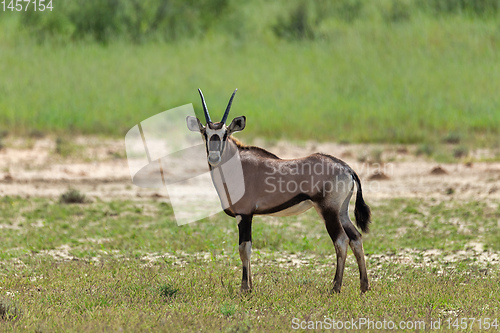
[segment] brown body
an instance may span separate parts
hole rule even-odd
[[[211,167],[212,177],[225,212],[229,215],[237,218],[240,231],[240,243],[239,250],[243,265],[242,290],[251,289],[250,255],[251,249],[251,225],[253,215],[263,215],[286,216],[299,214],[313,207],[323,219],[328,232],[335,246],[337,254],[337,268],[334,285],[334,291],[340,291],[348,244],[350,245],[356,257],[359,267],[362,292],[368,290],[369,286],[364,257],[361,235],[350,220],[348,212],[349,203],[357,177],[354,172],[346,163],[331,156],[317,153],[303,158],[284,160],[265,150],[257,147],[246,146],[228,136],[226,150],[222,157],[221,166],[233,155],[238,153],[243,171],[245,192],[242,198],[232,203],[227,189],[232,187],[232,184],[224,184],[221,180],[227,181],[232,178],[216,176],[221,170]],[[363,204],[362,208],[366,210],[367,206]],[[363,229],[367,230],[367,225],[363,225]]]
[[[323,220],[336,249],[337,261],[333,290],[339,292],[341,288],[347,250],[350,245],[356,258],[360,274],[360,287],[362,292],[368,291],[369,286],[361,234],[351,222],[348,211],[350,199],[357,184],[357,192],[355,210],[356,224],[362,231],[367,232],[370,221],[370,210],[363,200],[360,180],[354,171],[344,162],[329,155],[317,153],[302,158],[285,160],[259,147],[245,146],[231,136],[234,132],[243,130],[247,121],[244,116],[234,118],[229,126],[224,125],[236,90],[232,95],[221,122],[212,123],[201,90],[199,90],[205,112],[206,126],[202,125],[198,118],[187,117],[187,124],[190,131],[200,131],[206,144],[208,161],[214,185],[219,195],[223,209],[229,215],[237,219],[239,232],[239,251],[243,266],[241,287],[243,291],[250,290],[252,285],[250,261],[252,242],[251,226],[254,215],[268,215],[283,216],[299,214],[314,207]],[[237,166],[242,168],[243,180],[233,169],[235,157],[238,161]]]

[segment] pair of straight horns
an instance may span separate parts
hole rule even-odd
[[[201,90],[199,88],[198,91],[201,98],[204,111],[205,118],[207,123],[211,123],[212,122],[210,118],[204,97]],[[234,97],[237,91],[237,89],[235,89],[232,95],[226,108],[225,112],[221,121],[221,123],[226,123],[227,119],[232,103]]]

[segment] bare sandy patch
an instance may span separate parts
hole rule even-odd
[[[333,143],[320,143],[308,142],[301,144],[294,144],[282,141],[273,145],[256,139],[256,143],[284,158],[300,157],[316,152],[322,152],[341,157],[358,173],[362,181],[364,194],[368,202],[394,198],[434,198],[441,201],[453,197],[458,199],[496,201],[500,198],[500,162],[485,162],[442,164],[408,153],[408,149],[401,149],[396,146],[366,145],[344,145]],[[80,148],[75,155],[63,158],[55,152],[55,140],[50,138],[24,140],[17,138],[0,151],[0,196],[10,195],[28,197],[58,197],[70,187],[76,188],[91,197],[98,197],[104,200],[111,198],[124,198],[144,200],[159,200],[168,201],[168,192],[164,189],[145,189],[133,185],[127,163],[124,144],[122,140],[96,138],[92,137],[79,137],[74,140]],[[382,161],[376,162],[368,158],[362,162],[360,156],[370,155],[373,151],[382,151]],[[203,195],[196,192],[197,184],[192,183],[185,190],[184,196]],[[171,174],[182,173],[186,166],[179,162],[173,169],[165,171]],[[484,149],[470,152],[472,156],[487,157],[493,154]],[[447,170],[437,175],[432,170]]]

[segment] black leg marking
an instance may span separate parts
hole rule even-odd
[[[238,224],[239,234],[239,244],[242,244],[243,242],[252,241],[252,229],[251,231],[252,223],[252,216],[248,215],[239,215],[241,218],[241,222],[240,220]]]
[[[247,269],[244,265],[243,267],[242,272],[242,281],[247,281],[248,279],[248,274]]]
[[[251,235],[252,215],[237,215],[236,217],[238,222],[239,236],[239,250],[240,258],[242,262],[242,274],[241,291],[247,291],[252,289],[252,281],[250,263],[251,249],[252,233]]]

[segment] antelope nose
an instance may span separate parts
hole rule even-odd
[[[210,165],[215,166],[220,163],[221,159],[220,152],[218,151],[210,151],[208,157],[208,161]]]

